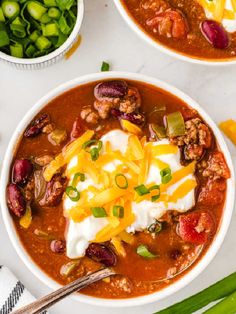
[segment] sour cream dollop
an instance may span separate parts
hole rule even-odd
[[[186,181],[197,182],[193,172],[188,174],[175,183],[168,186],[165,192],[170,197],[170,201],[165,201],[153,202],[147,199],[137,202],[133,199],[131,203],[131,208],[135,218],[132,224],[127,227],[126,231],[130,233],[147,229],[155,220],[159,219],[169,210],[175,210],[182,213],[187,211],[195,205],[195,199],[194,188],[173,202],[171,198],[180,186],[181,187]],[[72,259],[84,256],[86,250],[90,242],[94,241],[98,232],[108,225],[108,218],[96,218],[92,215],[77,223],[68,218],[68,226],[66,234],[67,250],[67,256]],[[149,169],[144,184],[147,185],[153,184],[160,185],[162,182],[160,171],[163,170],[157,165],[161,163],[167,164],[173,174],[183,168],[180,162],[180,152],[177,146],[175,151],[165,154],[158,155],[159,163],[155,161],[156,157],[153,153],[149,165]],[[117,130],[113,130],[104,135],[101,139],[104,148],[108,142],[112,151],[119,151],[124,157],[128,148],[129,138],[132,134]],[[98,189],[102,186],[94,181],[89,174],[85,174],[85,180],[78,183],[77,188],[81,195],[88,187],[92,186]],[[123,163],[119,160],[115,159],[104,164],[101,170],[105,170],[109,173],[113,173],[115,169]],[[72,202],[68,196],[64,196],[64,211],[66,217],[70,209],[76,205]],[[157,142],[147,142],[151,150],[154,147],[163,147],[163,145],[170,145],[169,140],[165,139]],[[74,156],[68,164],[67,169],[75,167],[78,162],[78,157]],[[89,198],[93,199],[94,195],[91,191]],[[70,179],[70,183],[73,179],[73,175]],[[105,152],[103,148],[101,155]],[[90,158],[89,153],[87,158]]]

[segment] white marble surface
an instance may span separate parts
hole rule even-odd
[[[102,60],[108,60],[112,65],[112,69],[143,73],[166,81],[183,90],[191,96],[218,122],[232,117],[236,119],[236,91],[235,84],[236,66],[216,68],[193,65],[176,60],[162,54],[140,41],[138,37],[129,29],[116,10],[111,0],[85,0],[86,12],[82,30],[82,44],[70,60],[59,63],[51,67],[33,72],[17,70],[0,62],[0,156],[2,157],[6,148],[11,135],[16,126],[29,108],[44,94],[61,83],[84,74],[99,71]],[[80,304],[68,299],[53,307],[50,312],[54,314],[73,314],[77,313],[94,314],[99,310],[103,314],[111,313],[116,314],[144,314],[152,313],[164,307],[196,292],[228,274],[236,270],[236,239],[235,235],[236,219],[234,214],[231,226],[222,248],[214,260],[204,273],[188,286],[171,297],[161,302],[134,308],[120,309],[96,308],[88,305]],[[35,296],[39,297],[49,293],[50,289],[36,279],[28,270],[18,257],[11,244],[0,216],[0,263],[9,266]],[[234,160],[236,156],[236,148],[228,141],[229,147]]]

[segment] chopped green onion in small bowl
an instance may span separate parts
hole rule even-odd
[[[79,35],[79,30],[82,22],[84,10],[83,0],[2,0],[0,6],[0,58],[10,63],[15,64],[24,68],[38,68],[44,65],[48,65],[58,60],[69,50]]]

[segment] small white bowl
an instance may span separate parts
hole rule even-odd
[[[150,35],[142,29],[142,28],[128,12],[124,6],[121,0],[113,0],[117,8],[121,15],[132,30],[137,33],[140,38],[148,43],[160,51],[172,57],[174,57],[178,59],[196,64],[204,65],[217,66],[222,66],[236,64],[236,57],[232,58],[222,59],[210,59],[197,57],[182,53],[170,48],[159,41],[154,40]]]
[[[6,187],[8,183],[10,169],[16,146],[25,129],[38,112],[48,103],[57,96],[75,87],[88,83],[106,79],[125,79],[138,81],[153,85],[176,96],[195,109],[196,109],[210,127],[218,141],[219,148],[224,154],[227,163],[231,172],[231,178],[227,180],[227,193],[222,220],[218,231],[212,244],[206,253],[196,265],[182,277],[169,286],[157,292],[148,295],[126,299],[107,299],[88,296],[81,294],[75,294],[72,296],[75,300],[97,306],[122,307],[135,306],[158,301],[176,292],[194,280],[207,266],[212,260],[218,251],[223,241],[230,223],[234,204],[234,193],[235,189],[234,170],[230,154],[222,135],[219,129],[205,111],[193,100],[188,96],[179,90],[157,79],[134,73],[120,72],[103,72],[80,77],[63,84],[50,92],[36,103],[19,124],[16,129],[11,139],[6,152],[3,163],[0,185],[0,197],[3,219],[11,241],[15,249],[20,257],[33,274],[48,286],[55,290],[61,286],[52,279],[38,267],[30,257],[19,239],[6,203]]]
[[[14,66],[19,69],[39,69],[53,64],[60,60],[65,54],[72,46],[76,40],[77,40],[82,23],[84,14],[84,0],[78,0],[77,7],[77,19],[74,27],[70,35],[64,43],[58,48],[47,55],[36,58],[19,58],[8,55],[0,51],[0,60],[1,60],[9,64]]]

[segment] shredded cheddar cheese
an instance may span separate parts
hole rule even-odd
[[[213,14],[213,16],[216,21],[221,22],[223,18],[224,14],[225,4],[226,4],[226,0],[217,0],[215,6]]]
[[[129,137],[128,144],[128,148],[126,152],[126,157],[130,159],[131,160],[140,160],[144,158],[144,151],[141,143],[136,135],[132,135],[130,136]]]
[[[53,176],[56,172],[56,171],[69,162],[74,156],[75,155],[79,153],[82,148],[82,145],[87,141],[91,139],[94,134],[94,131],[88,130],[80,137],[68,145],[66,147],[64,151],[60,154],[53,160],[52,160],[46,168],[44,172],[44,177],[47,182],[50,181]]]
[[[189,164],[189,165],[178,170],[172,175],[172,179],[169,183],[165,184],[161,184],[160,189],[161,189],[161,193],[165,192],[168,188],[169,187],[174,184],[181,180],[183,178],[187,176],[195,171],[196,162],[193,162]]]
[[[206,0],[198,0],[198,2],[204,9],[212,14],[214,20],[219,21],[217,22],[222,22],[223,19],[227,19],[231,20],[235,19],[236,7],[236,2],[235,0],[231,0],[233,10],[230,10],[225,8],[226,4],[226,0],[210,0],[212,1]]]
[[[26,229],[28,229],[32,221],[32,215],[31,208],[28,206],[26,209],[26,211],[23,217],[21,217],[19,222],[22,227]]]
[[[123,129],[131,133],[138,135],[142,134],[142,130],[136,125],[132,123],[127,120],[122,119],[121,122],[121,126],[122,124]]]
[[[127,149],[124,153],[118,150],[112,150],[111,142],[107,141],[104,145],[98,159],[93,161],[90,156],[82,147],[85,142],[93,138],[94,132],[88,129],[82,136],[66,146],[62,153],[57,156],[46,168],[44,172],[44,176],[45,180],[49,181],[59,168],[69,163],[69,161],[73,160],[71,167],[67,168],[66,173],[70,179],[68,185],[72,184],[74,175],[79,172],[84,174],[85,178],[90,178],[86,186],[80,191],[79,187],[83,182],[78,182],[78,190],[80,194],[80,198],[74,202],[73,206],[64,215],[78,224],[92,215],[91,207],[102,208],[105,212],[104,217],[106,224],[96,235],[94,242],[102,242],[111,241],[119,255],[124,256],[126,253],[121,241],[128,243],[133,243],[134,236],[124,231],[135,222],[136,217],[132,209],[132,202],[140,203],[145,200],[150,201],[156,196],[160,197],[154,201],[166,203],[170,202],[174,203],[185,196],[196,187],[196,181],[191,179],[187,179],[175,189],[173,193],[169,195],[168,188],[175,184],[189,175],[194,173],[195,169],[195,162],[183,167],[171,174],[171,179],[167,184],[162,183],[156,189],[149,189],[156,186],[157,182],[146,183],[152,165],[159,171],[171,167],[168,163],[161,160],[159,156],[169,155],[173,154],[178,156],[179,151],[177,146],[170,144],[165,144],[159,143],[158,145],[147,142],[145,137],[140,138],[134,131],[129,135]],[[139,196],[134,188],[143,184],[151,191],[146,194]],[[117,217],[113,209],[117,205],[123,207],[124,211],[123,215]],[[120,174],[120,179],[127,180],[127,186],[117,183],[117,174]],[[112,168],[108,171],[106,167],[111,164]]]
[[[115,237],[111,239],[111,242],[115,248],[116,252],[120,255],[124,257],[125,255],[126,257],[126,253],[123,245],[120,238],[119,237]]]
[[[197,184],[195,180],[187,179],[189,180],[187,180],[179,186],[169,198],[169,201],[172,202],[177,202],[178,200],[178,199],[182,198],[188,194],[191,190],[195,188]]]
[[[231,141],[236,145],[236,121],[235,121],[231,119],[220,123],[219,126],[220,128]]]

